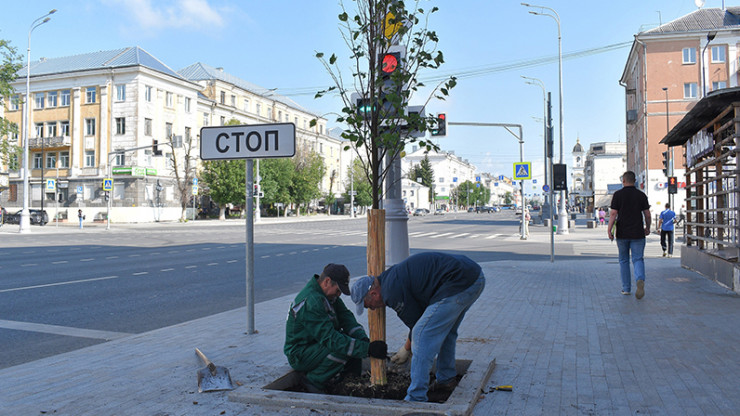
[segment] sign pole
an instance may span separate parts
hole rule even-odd
[[[245,264],[246,270],[246,293],[247,315],[247,334],[255,334],[254,303],[254,235],[253,210],[254,208],[253,195],[254,190],[253,185],[254,180],[253,175],[253,159],[246,159],[246,249],[246,260]]]

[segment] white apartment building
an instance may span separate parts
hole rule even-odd
[[[406,208],[412,212],[418,208],[422,208],[431,210],[431,205],[429,199],[430,188],[407,178],[402,178],[402,196]]]
[[[232,118],[248,123],[293,122],[296,126],[297,140],[302,148],[314,150],[323,156],[327,171],[321,187],[338,195],[342,192],[348,161],[343,163],[342,140],[327,134],[326,120],[320,117],[315,128],[309,128],[310,120],[318,117],[290,100],[204,64],[195,64],[176,72],[138,46],[66,57],[42,59],[31,64],[30,94],[26,94],[26,67],[21,70],[12,85],[17,93],[4,99],[0,115],[19,126],[19,134],[9,138],[12,144],[23,145],[23,99],[27,98],[30,105],[29,118],[30,208],[40,208],[43,202],[50,216],[73,217],[78,208],[83,209],[88,221],[103,220],[108,211],[102,181],[112,174],[113,180],[111,222],[139,222],[177,220],[181,215],[180,194],[175,179],[171,153],[182,159],[188,143],[196,149],[193,155],[198,163],[198,139],[200,127],[223,124]],[[23,160],[14,160],[7,166],[1,166],[0,202],[10,213],[23,206]],[[45,192],[44,180],[57,177],[59,209],[57,214],[54,192]],[[152,151],[156,140],[159,152]]]
[[[581,194],[587,202],[587,212],[592,212],[600,207],[608,207],[611,202],[612,194],[622,187],[620,176],[627,170],[626,142],[599,142],[591,144],[586,157],[584,172],[584,189]]]
[[[476,167],[466,160],[455,155],[453,151],[427,152],[425,148],[420,149],[416,146],[412,146],[412,152],[406,155],[402,160],[402,173],[405,177],[412,167],[420,164],[423,159],[428,156],[434,175],[433,191],[435,198],[435,209],[444,205],[449,208],[454,201],[450,201],[450,196],[453,189],[461,183],[467,181],[475,182],[476,176]],[[409,179],[414,180],[417,178],[410,178]]]

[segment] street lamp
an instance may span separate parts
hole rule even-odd
[[[706,65],[705,64],[705,54],[706,50],[710,43],[716,36],[718,32],[710,32],[707,36],[707,42],[704,47],[702,51],[701,58],[702,62],[702,98],[706,96],[707,90],[706,92],[705,69]]]
[[[562,65],[562,48],[561,27],[559,15],[554,9],[544,6],[533,5],[526,3],[521,3],[524,7],[537,8],[551,12],[553,14],[529,10],[529,14],[552,17],[556,22],[558,29],[558,58],[559,67],[558,71],[559,85],[559,136],[560,148],[559,163],[563,164],[563,131],[564,127],[563,122],[563,96]],[[558,215],[558,234],[568,234],[567,221],[567,213],[565,207],[565,198],[564,191],[560,190],[560,199]]]
[[[666,122],[667,136],[670,131],[669,116],[668,87],[664,87],[661,89],[665,92],[666,110]],[[666,167],[669,178],[673,176],[673,147],[669,147],[669,151],[670,159]],[[672,208],[673,206],[673,195],[669,193],[668,198]]]
[[[537,85],[542,89],[543,95],[544,110],[543,117],[543,122],[544,160],[544,179],[545,185],[549,184],[548,178],[548,162],[547,141],[548,137],[547,132],[547,103],[546,90],[543,82],[539,79],[525,76],[520,76],[524,79],[527,80],[526,83],[530,85]],[[547,195],[545,195],[545,205],[549,206]]]
[[[33,21],[30,27],[28,34],[26,90],[26,99],[24,103],[23,119],[24,161],[24,183],[23,207],[21,215],[19,233],[30,233],[30,228],[29,201],[30,197],[29,188],[30,185],[29,180],[30,173],[29,164],[29,141],[30,119],[29,110],[30,112],[30,63],[31,35],[34,29],[50,20],[49,16],[58,10],[53,9],[43,16]],[[43,184],[42,185],[42,198],[44,197]],[[42,167],[44,161],[42,157]]]

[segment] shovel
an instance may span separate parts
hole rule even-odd
[[[195,350],[196,353],[207,366],[197,371],[198,389],[200,393],[204,392],[228,390],[234,389],[228,368],[214,365],[197,347]]]

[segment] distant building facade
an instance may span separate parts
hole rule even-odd
[[[584,169],[584,188],[581,194],[586,205],[586,212],[593,212],[600,207],[609,207],[613,193],[622,187],[620,177],[627,168],[626,151],[626,144],[622,142],[598,142],[590,145],[586,158]]]
[[[435,209],[443,206],[448,207],[454,206],[455,202],[450,200],[453,190],[461,183],[467,181],[475,182],[476,178],[476,167],[464,159],[457,156],[451,151],[443,151],[437,152],[431,151],[427,153],[425,148],[420,149],[416,146],[412,146],[412,152],[403,157],[401,168],[405,177],[413,166],[419,165],[424,158],[428,156],[432,168],[434,173],[434,180],[433,187],[430,191],[434,193]],[[417,178],[410,178],[409,179],[414,180]]]

